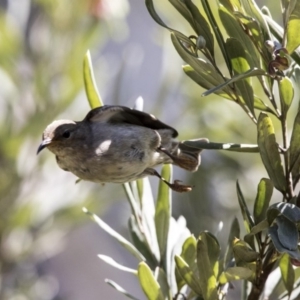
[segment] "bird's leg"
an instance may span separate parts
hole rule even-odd
[[[188,192],[192,190],[192,186],[180,184],[180,182],[179,180],[175,180],[174,183],[171,183],[169,182],[160,175],[156,170],[149,168],[147,168],[144,172],[148,175],[156,176],[161,180],[167,184],[171,189],[177,192]]]

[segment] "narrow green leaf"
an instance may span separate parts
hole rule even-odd
[[[230,230],[228,239],[227,246],[224,259],[223,269],[227,270],[226,269],[231,266],[234,257],[233,252],[233,243],[235,239],[239,239],[240,237],[240,230],[239,223],[236,217],[234,219],[232,222]]]
[[[245,200],[243,195],[239,184],[238,182],[238,180],[236,185],[237,191],[238,199],[242,214],[244,221],[244,225],[247,232],[248,233],[250,232],[252,227],[255,225],[253,219],[253,218],[249,211]]]
[[[143,232],[148,242],[148,245],[151,251],[155,256],[157,261],[160,261],[160,252],[157,239],[155,224],[154,215],[155,217],[155,205],[150,184],[148,176],[145,178],[141,179],[137,182],[141,181],[143,186],[143,191],[141,197],[141,209],[143,228]]]
[[[290,296],[293,290],[294,283],[295,277],[295,273],[292,265],[290,261],[290,258],[288,254],[283,254],[279,261],[279,265],[282,277],[283,282],[287,291],[288,291],[289,296]]]
[[[262,178],[258,186],[257,193],[254,206],[254,211],[253,215],[254,215],[255,224],[257,224],[265,219],[267,210],[273,193],[273,186],[272,182],[268,179],[266,178]]]
[[[275,188],[284,193],[286,189],[286,184],[284,172],[279,152],[277,142],[276,144],[275,134],[272,122],[268,115],[264,113],[260,113],[258,120],[258,144],[262,161]]]
[[[250,32],[249,35],[254,44],[261,54],[265,60],[271,59],[271,56],[264,44],[266,40],[270,40],[271,36],[268,24],[264,18],[262,11],[259,8],[255,1],[251,0],[242,0],[242,5],[245,11],[247,16],[250,16],[250,18],[241,18],[240,20],[246,30]]]
[[[220,49],[224,59],[230,75],[231,74],[232,74],[231,64],[226,51],[225,44],[223,37],[223,33],[221,32],[219,24],[216,21],[210,5],[211,3],[211,1],[207,0],[201,0],[202,5],[210,24],[213,30]]]
[[[209,85],[207,81],[200,75],[189,65],[185,65],[182,67],[187,76],[188,76],[200,86],[205,88]],[[267,105],[258,96],[254,95],[254,108],[255,108],[259,110],[271,113],[276,116],[276,113]],[[236,101],[234,94],[233,96],[233,91],[231,91],[232,94],[227,93],[222,90],[216,90],[215,94],[221,97],[232,101]],[[240,90],[236,90],[235,93],[239,95],[239,98],[243,101],[245,100],[244,99],[240,93]],[[225,91],[229,92],[229,89]]]
[[[191,14],[193,18],[194,26],[193,26],[197,34],[197,36],[203,36],[206,42],[206,46],[213,57],[214,57],[214,38],[211,32],[211,29],[208,23],[204,17],[203,17],[198,8],[191,0],[186,0],[184,1]],[[180,1],[176,0],[178,1],[176,2],[182,2]],[[171,1],[172,2],[175,0]]]
[[[113,281],[108,279],[105,279],[105,283],[106,283],[128,298],[134,300],[139,300],[139,299],[135,297],[130,294],[124,289],[119,285]]]
[[[188,286],[198,295],[202,295],[202,291],[200,286],[198,277],[197,276],[191,269],[187,263],[179,256],[175,255],[175,258],[176,266],[180,275],[185,281]]]
[[[287,27],[287,23],[290,17],[291,13],[293,10],[298,0],[281,0],[281,8],[283,16],[283,23],[285,28]]]
[[[227,269],[225,270],[227,271],[222,272],[219,278],[219,282],[221,285],[237,280],[246,280],[253,276],[253,271],[247,268],[243,267],[232,267]]]
[[[151,270],[146,263],[142,262],[141,262],[138,267],[138,276],[140,283],[141,286],[144,292],[148,299],[153,300],[163,300],[165,299],[161,289],[153,274]]]
[[[133,269],[126,267],[116,262],[115,260],[108,256],[104,255],[98,255],[99,258],[108,264],[120,270],[137,275],[137,271]]]
[[[240,152],[255,153],[260,152],[258,151],[258,147],[257,145],[245,144],[222,143],[218,143],[210,142],[206,139],[198,139],[194,140],[190,140],[184,141],[181,142],[188,146],[199,149],[223,150],[224,150]]]
[[[211,87],[211,85],[205,77],[201,74],[200,74],[189,65],[184,65],[182,68],[186,75],[188,76],[200,86],[206,89]],[[230,96],[229,92],[231,91],[226,89],[227,93],[225,91],[221,90],[217,90],[215,94],[226,99],[233,100],[233,96]]]
[[[90,53],[88,50],[87,52],[84,59],[83,68],[83,72],[85,89],[88,100],[91,108],[95,108],[103,105],[100,95],[98,91],[94,76],[92,63]]]
[[[134,216],[137,226],[138,224],[139,229],[142,227],[140,218],[141,219],[140,215],[141,213],[140,208],[138,204],[138,201],[135,197],[130,184],[127,182],[122,185],[126,194],[129,204],[131,208],[132,215]]]
[[[203,93],[202,96],[206,96],[210,94],[215,93],[219,90],[222,89],[224,90],[224,86],[225,87],[239,80],[244,79],[248,77],[255,76],[260,76],[264,75],[265,76],[269,76],[264,70],[256,68],[254,68],[242,74],[237,75],[233,77],[225,82]]]
[[[291,170],[294,178],[298,173],[299,175],[300,165],[300,110],[298,110],[298,112],[295,118],[290,142],[290,146],[289,150],[290,152]]]
[[[90,212],[85,208],[83,208],[84,213],[85,213],[93,220],[105,231],[111,236],[113,237],[126,249],[134,256],[140,261],[144,261],[145,259],[143,255],[138,251],[138,249],[122,236],[114,230],[107,224],[103,221],[96,215]]]
[[[200,237],[197,243],[197,261],[201,290],[203,291],[203,295],[204,299],[209,300],[213,300],[217,299],[217,281],[215,276],[214,273],[213,265],[211,265],[209,254],[210,248],[209,250],[208,246],[205,234],[201,236]]]
[[[153,2],[153,0],[146,0],[145,3],[149,13],[154,20],[160,25],[165,28],[171,31],[172,32],[176,32],[177,35],[180,36],[181,40],[182,40],[188,45],[191,47],[194,47],[194,43],[187,37],[181,33],[169,27],[164,23],[155,10]]]
[[[166,275],[165,271],[161,268],[157,267],[155,270],[155,277],[159,285],[164,296],[164,299],[172,299],[171,291],[170,288]]]
[[[152,248],[148,244],[146,240],[145,239],[145,235],[141,233],[141,232],[136,223],[136,221],[133,215],[131,215],[128,224],[129,230],[131,237],[131,239],[134,245],[145,258],[145,260],[150,267],[154,269],[157,265],[159,261],[156,257],[153,252],[154,252]]]
[[[300,20],[300,1],[296,1],[293,10],[292,10],[288,20],[287,27],[287,34],[286,32],[287,42],[286,47],[287,51],[291,54],[300,44],[299,26]]]
[[[277,22],[267,15],[264,16],[271,30],[271,32],[278,41],[282,44],[284,44],[283,39],[284,30]],[[298,48],[297,48],[291,53],[290,54],[291,56],[295,62],[299,65],[300,65],[300,49]],[[297,0],[292,0],[295,1],[299,1]]]
[[[285,116],[286,116],[289,108],[290,108],[294,95],[294,90],[293,85],[291,81],[288,77],[283,77],[279,82],[279,91],[281,103],[282,110],[282,114]]]
[[[265,219],[263,220],[254,226],[252,228],[250,232],[250,233],[245,236],[245,241],[247,236],[251,236],[256,234],[260,232],[269,228],[269,223],[267,219]]]
[[[243,74],[249,70],[250,66],[247,60],[247,56],[246,54],[244,45],[242,45],[240,41],[234,38],[229,38],[226,42],[226,46],[227,52],[231,61],[233,71],[234,71],[233,75],[238,75]],[[235,84],[239,91],[242,98],[253,116],[255,116],[254,107],[254,93],[252,87],[252,82],[251,77],[247,77],[247,78],[239,80]]]
[[[170,223],[171,213],[171,193],[169,187],[162,181],[160,181],[157,199],[155,215],[155,224],[157,239],[160,251],[161,259],[163,259],[166,251]],[[162,167],[161,176],[168,181],[172,181],[172,165],[165,165]]]

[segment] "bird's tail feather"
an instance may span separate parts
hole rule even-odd
[[[189,146],[188,146],[181,142],[177,142],[174,148],[173,147],[172,155],[173,163],[178,166],[189,171],[193,172],[197,171],[201,161],[200,152],[201,154],[202,149],[196,148]],[[202,138],[203,139],[198,139],[199,142],[199,140],[208,142],[208,139]]]
[[[166,148],[161,146],[157,149],[165,154],[171,159],[171,163],[172,163],[186,170],[193,172],[197,171],[201,161],[200,152],[201,154],[202,149],[197,148],[189,145],[189,146],[181,142],[173,141],[171,147],[171,151],[170,151]],[[195,140],[193,141],[197,141],[201,140],[203,142],[208,142],[208,139],[203,138],[201,139]]]

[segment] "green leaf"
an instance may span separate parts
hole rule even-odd
[[[160,25],[165,28],[171,31],[172,32],[176,32],[176,33],[185,43],[191,47],[194,47],[194,43],[187,37],[181,33],[167,26],[162,20],[156,12],[154,6],[154,5],[152,0],[146,0],[145,3],[149,13],[154,20]]]
[[[223,267],[225,270],[229,267],[230,267],[233,262],[233,243],[235,239],[239,239],[240,237],[240,230],[239,223],[236,217],[234,219],[232,222],[229,234],[228,243],[227,241],[227,246],[224,259],[224,263]]]
[[[237,280],[246,280],[253,276],[253,271],[247,268],[243,267],[234,267],[226,269],[226,271],[222,272],[219,278],[219,282],[221,285]]]
[[[92,63],[90,53],[88,50],[87,52],[84,59],[83,68],[83,72],[85,89],[86,93],[90,106],[92,109],[103,105],[100,95],[98,91],[94,76]]]
[[[259,76],[263,75],[265,76],[269,76],[264,70],[256,68],[254,68],[242,74],[237,75],[233,77],[225,82],[203,93],[202,96],[206,96],[210,94],[215,93],[219,90],[221,89],[224,90],[224,86],[225,87],[239,80],[245,79],[245,78],[253,76]]]
[[[262,8],[261,10],[256,2],[257,1],[252,0],[248,1],[249,0],[243,0],[243,4],[245,7],[245,2],[249,3],[249,9],[247,10],[249,14],[250,14],[257,20],[259,24],[263,34],[262,40],[263,42],[271,37],[268,25],[265,19],[264,20],[264,15],[262,11]]]
[[[291,54],[300,44],[299,26],[300,20],[300,2],[296,0],[293,10],[292,9],[291,14],[289,17],[287,25],[287,34],[286,32],[287,42],[286,47],[287,51]]]
[[[90,212],[85,208],[83,208],[83,211],[93,220],[105,231],[111,236],[113,237],[126,249],[134,256],[140,261],[144,261],[145,259],[143,255],[137,250],[135,246],[131,244],[131,243],[118,233],[114,230],[107,224],[98,217],[97,215],[93,214]]]
[[[287,291],[288,291],[289,296],[290,296],[293,290],[294,283],[295,277],[295,273],[292,265],[290,261],[290,256],[289,258],[288,254],[283,254],[279,261],[279,265],[282,277],[283,282]]]
[[[115,260],[108,256],[104,255],[98,255],[99,258],[108,264],[120,270],[137,275],[137,271],[133,269],[126,267],[116,262]]]
[[[293,176],[294,177],[299,174],[300,166],[300,110],[298,110],[298,112],[295,118],[290,143],[290,147],[289,149],[290,153],[291,169]]]
[[[233,75],[238,75],[243,74],[249,70],[250,66],[247,60],[247,56],[245,50],[244,45],[242,45],[240,41],[234,38],[229,38],[226,42],[226,46],[227,52],[231,61],[233,71],[234,71]],[[252,115],[255,116],[254,107],[254,95],[252,87],[252,81],[250,77],[237,81],[235,84],[239,91],[244,101]]]
[[[231,37],[236,39],[240,41],[240,42],[244,47],[245,51],[247,55],[247,60],[251,68],[251,69],[260,67],[261,66],[259,54],[248,35],[246,34],[245,33],[240,24],[233,13],[226,9],[225,6],[220,5],[219,8],[219,12],[220,18],[224,27],[226,31],[230,38]]]
[[[244,241],[236,239],[234,242],[233,249],[233,250],[237,265],[239,265],[241,262],[246,263],[255,262],[258,257],[259,257],[259,253],[258,253],[251,249],[249,247]]]
[[[140,284],[145,294],[149,300],[165,300],[163,293],[151,270],[146,263],[142,262],[141,262],[138,267],[138,279],[139,277]]]
[[[157,199],[155,215],[155,224],[157,239],[159,247],[161,258],[162,259],[164,258],[166,250],[170,223],[171,213],[171,193],[169,187],[162,181],[160,181]],[[168,181],[172,181],[172,165],[165,165],[162,167],[161,176]]]
[[[182,246],[182,250],[180,255],[184,261],[188,264],[192,272],[195,272],[197,269],[196,261],[197,247],[197,242],[194,236],[189,236],[185,241]],[[175,271],[176,281],[178,289],[179,290],[182,288],[185,283],[183,279],[180,275],[178,270],[176,267]]]
[[[108,279],[105,279],[105,282],[109,285],[115,289],[119,292],[126,296],[128,298],[134,300],[139,300],[139,299],[135,297],[130,294],[119,285],[113,281]]]
[[[203,83],[202,88],[208,89],[221,84],[224,82],[224,79],[215,68],[212,64],[202,59],[197,57],[188,50],[181,40],[180,36],[176,33],[171,33],[171,39],[175,48],[183,60],[191,66],[197,73],[201,80],[198,81]],[[231,88],[224,86],[223,89],[224,92],[229,94],[232,93]]]
[[[254,215],[255,224],[257,224],[265,219],[267,210],[273,193],[273,186],[272,182],[268,179],[266,178],[262,178],[258,186],[257,193],[254,206],[254,211],[253,215]]]
[[[202,295],[202,291],[200,286],[198,277],[197,276],[191,269],[187,263],[179,256],[175,255],[175,258],[176,266],[180,275],[185,281],[188,286],[198,295]]]
[[[210,24],[212,28],[216,39],[218,43],[218,45],[220,49],[224,59],[227,67],[230,74],[232,74],[231,65],[226,51],[225,44],[223,37],[223,33],[221,32],[219,24],[216,21],[213,13],[210,6],[211,2],[210,2],[207,0],[201,0],[202,5]]]
[[[236,185],[237,191],[238,199],[242,214],[244,221],[245,228],[248,234],[250,232],[252,227],[255,225],[252,217],[249,211],[245,200],[243,195],[239,184],[238,182],[238,180]]]
[[[212,243],[207,240],[211,238],[207,236],[207,233],[202,233],[199,238],[197,245],[197,262],[199,274],[200,284],[204,299],[209,300],[213,300],[217,299],[217,282],[215,274],[214,266],[215,265],[211,263],[215,260],[216,252],[217,252],[215,246],[211,247]],[[212,254],[209,252],[212,251]]]
[[[258,120],[258,144],[262,161],[275,188],[284,193],[286,189],[286,184],[284,172],[279,152],[277,143],[276,142],[274,130],[272,122],[268,115],[264,113],[260,113]]]
[[[279,91],[281,103],[282,111],[282,113],[285,117],[287,113],[289,108],[290,108],[294,95],[294,90],[293,85],[291,81],[288,77],[283,77],[279,82]]]
[[[276,116],[277,116],[275,112],[269,107],[268,106],[268,105],[263,102],[263,100],[258,97],[259,96],[254,95],[254,108],[259,110],[271,113]]]

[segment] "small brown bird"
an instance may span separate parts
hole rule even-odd
[[[192,187],[180,184],[178,180],[171,183],[161,177],[157,171],[152,168],[158,165],[171,163],[192,172],[196,171],[200,163],[200,155],[201,149],[193,148],[173,139],[179,135],[175,129],[163,123],[151,115],[141,111],[122,106],[114,106],[106,105],[91,110],[82,121],[78,122],[69,120],[57,120],[48,125],[43,134],[42,142],[39,147],[37,153],[46,147],[55,154],[59,167],[66,171],[70,171],[81,179],[101,183],[109,182],[116,183],[124,183],[151,175],[157,176],[162,180],[172,189],[178,192],[190,191]],[[207,139],[200,139],[207,142]]]

